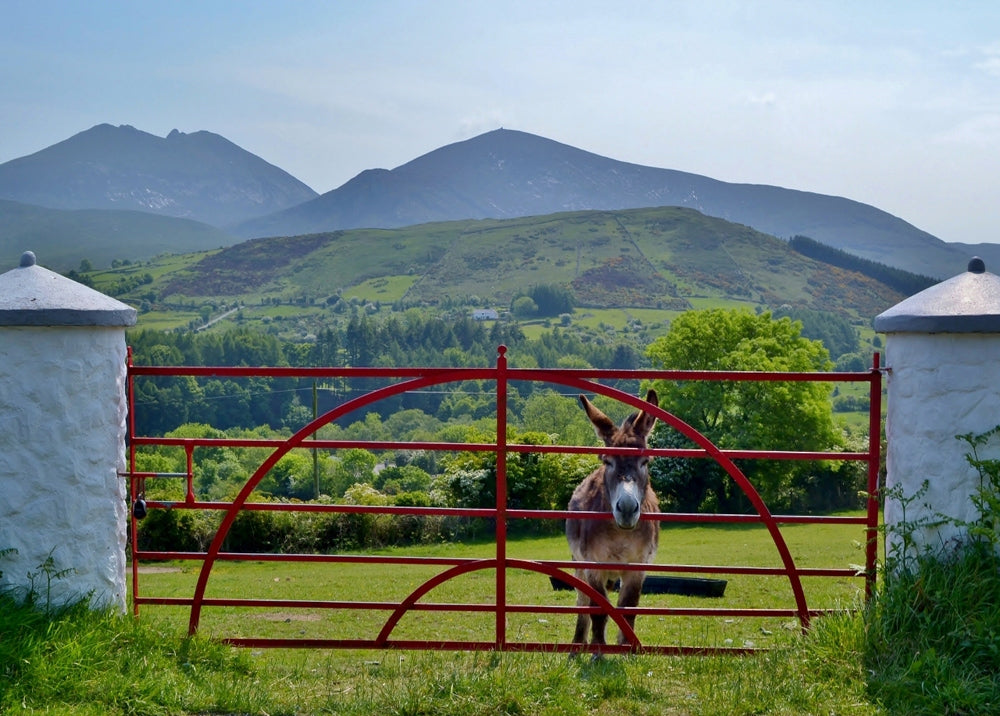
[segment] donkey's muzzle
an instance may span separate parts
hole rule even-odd
[[[616,523],[619,528],[630,530],[635,528],[639,522],[640,514],[640,504],[631,494],[623,494],[615,501],[612,511]]]

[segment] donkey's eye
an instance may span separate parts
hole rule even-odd
[[[643,468],[647,467],[649,463],[649,459],[647,458],[641,458],[639,464],[641,468]]]

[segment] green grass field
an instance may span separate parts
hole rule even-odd
[[[413,284],[418,280],[418,276],[400,275],[402,276],[386,276],[367,280],[344,289],[342,295],[349,299],[355,297],[367,302],[374,302],[391,303],[402,299]]]
[[[213,569],[206,597],[236,595],[247,598],[399,602],[444,568],[425,566],[251,562],[217,562]],[[374,639],[390,613],[382,610],[345,610],[206,607],[201,614],[200,630],[211,637]],[[665,527],[661,533],[659,563],[725,566],[781,566],[779,556],[765,528],[758,525]],[[639,619],[636,632],[643,644],[660,646],[765,647],[800,630],[797,618],[721,617],[690,618],[650,614]],[[699,608],[795,608],[795,603],[787,577],[712,574],[699,576],[728,580],[724,597],[716,598],[644,595],[641,606]],[[785,525],[781,531],[798,566],[847,568],[863,562],[864,531],[857,525]],[[493,613],[415,611],[404,617],[393,633],[392,639],[445,640],[494,640],[495,628]],[[192,597],[201,562],[157,563],[140,569],[141,596]],[[505,638],[512,642],[566,643],[571,635],[575,616],[528,613],[509,613]],[[553,590],[546,574],[514,569],[507,574],[508,603],[569,607],[575,603],[574,591]],[[495,570],[485,568],[444,583],[424,598],[423,602],[489,604],[495,603]],[[803,583],[809,608],[836,609],[860,606],[865,582],[859,578],[805,578]],[[496,556],[494,542],[410,547],[378,552],[384,556],[488,558]],[[563,536],[510,541],[507,556],[518,559],[563,560],[570,558]],[[184,625],[188,618],[187,608],[144,605],[141,611]]]

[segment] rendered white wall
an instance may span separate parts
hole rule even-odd
[[[945,334],[890,333],[886,342],[886,363],[889,368],[886,429],[887,445],[887,488],[901,487],[904,496],[914,496],[927,480],[929,489],[923,498],[907,506],[905,520],[912,524],[925,518],[935,520],[939,516],[968,521],[977,517],[971,498],[979,484],[978,474],[966,461],[969,445],[955,436],[963,434],[981,434],[1000,424],[1000,338],[997,334],[967,333]],[[936,547],[958,536],[958,530],[951,524],[940,528],[917,531],[914,536],[919,544]],[[890,527],[890,537],[903,519],[902,503],[888,499],[885,505],[885,521]],[[997,458],[997,447],[987,447],[979,457]]]
[[[0,588],[27,589],[31,584],[28,573],[38,573],[33,584],[40,598],[59,605],[91,594],[92,605],[126,608],[125,558],[127,505],[124,480],[116,474],[125,467],[126,406],[125,402],[126,356],[124,329],[107,327],[0,327],[0,332],[0,471],[0,550],[14,548],[18,552],[0,558]],[[51,595],[46,595],[46,576],[38,569],[52,553],[54,570],[72,570],[67,576],[51,581]]]

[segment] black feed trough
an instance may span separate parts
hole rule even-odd
[[[646,577],[643,583],[642,594],[670,594],[675,595],[718,598],[724,596],[727,580],[690,577],[683,577],[652,575]],[[550,577],[550,581],[554,590],[570,590],[574,588],[557,577]],[[614,585],[609,584],[610,589],[617,590],[619,585],[617,581]]]

